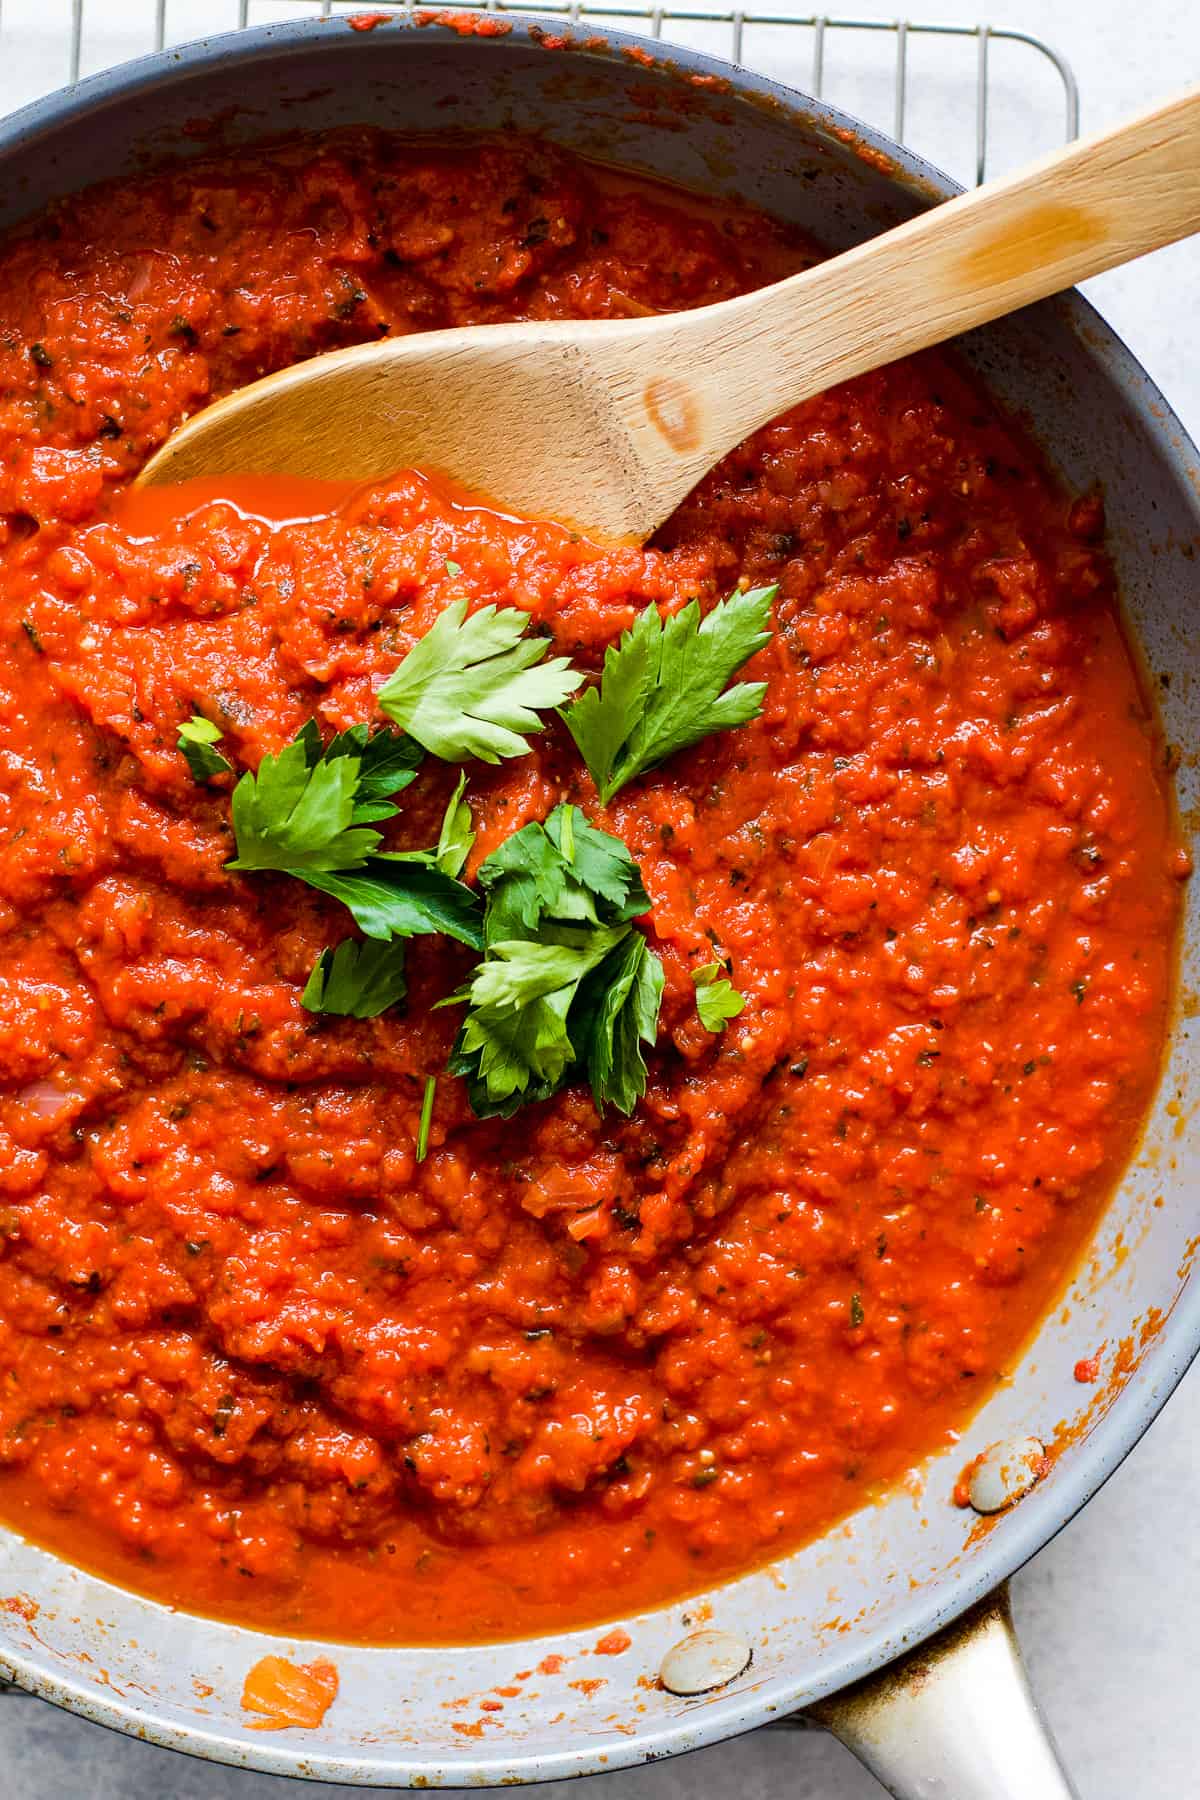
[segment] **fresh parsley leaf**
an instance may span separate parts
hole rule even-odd
[[[322,754],[327,761],[340,756],[357,756],[359,765],[353,822],[357,824],[393,816],[397,809],[387,803],[389,798],[409,786],[416,776],[424,759],[424,751],[410,736],[384,727],[372,729],[360,723],[336,735]],[[322,753],[318,736],[315,762]]]
[[[300,874],[360,866],[382,841],[379,832],[353,825],[359,765],[358,757],[346,755],[309,761],[310,742],[303,733],[276,756],[264,755],[256,773],[244,773],[231,796],[238,856],[226,866],[238,871],[273,871]]]
[[[437,1082],[437,1078],[431,1075],[426,1079],[415,1150],[415,1160],[419,1163],[425,1160],[428,1151],[429,1139]]]
[[[639,868],[622,840],[593,826],[576,806],[561,804],[552,811],[545,824],[545,832],[578,883],[608,904],[604,916],[623,921],[637,917],[649,909],[650,899],[642,883]]]
[[[444,561],[445,570],[450,576],[455,577],[459,576],[462,572],[461,565],[451,558],[447,557]]]
[[[590,772],[602,802],[606,804],[636,771],[629,757],[621,758],[645,713],[661,662],[662,621],[656,605],[651,604],[617,642],[607,648],[600,682],[584,691],[565,709],[562,715]]]
[[[411,784],[424,755],[413,739],[385,728],[353,727],[336,735],[324,749],[316,722],[311,719],[277,757],[265,755],[256,774],[244,773],[233,792],[232,809],[239,856],[227,866],[242,871],[272,871],[296,874],[360,867],[382,842],[380,833],[363,827],[394,816],[397,810],[388,798]]]
[[[592,897],[581,889],[582,899],[568,901],[565,893],[569,870],[543,824],[531,823],[506,840],[485,861],[478,870],[480,884],[487,897],[485,917],[485,938],[490,942],[534,934],[544,912],[599,923]]]
[[[462,773],[444,812],[438,843],[433,850],[386,853],[381,861],[418,865],[440,872],[454,881],[461,872],[475,839],[470,806],[463,796],[468,778]]]
[[[479,868],[479,881],[489,897],[484,929],[489,942],[534,932],[542,916],[601,924],[623,922],[647,911],[650,903],[637,866],[623,841],[593,827],[578,808],[560,804],[543,824],[530,824],[504,842]]]
[[[568,926],[548,926],[539,940],[513,940],[490,944],[486,961],[479,964],[466,988],[474,1007],[512,1011],[570,988],[574,989],[591,968],[603,960],[610,950],[627,935],[622,927],[587,928]]]
[[[706,1030],[715,1034],[723,1030],[726,1023],[740,1014],[745,1006],[745,997],[733,987],[720,963],[714,961],[695,969],[693,975],[696,991],[696,1004],[701,1023]]]
[[[445,812],[436,849],[433,854],[436,865],[443,873],[453,878],[459,877],[475,840],[470,804],[463,798],[467,780],[466,773],[461,773]]]
[[[524,733],[544,728],[537,712],[558,707],[583,680],[564,657],[545,659],[547,639],[525,636],[530,617],[518,609],[487,606],[467,618],[466,599],[451,603],[411,649],[377,695],[380,709],[429,751],[445,760],[460,761],[475,757],[491,764],[529,751]]]
[[[403,946],[390,941],[420,934],[444,933],[477,950],[483,949],[480,897],[456,879],[473,843],[470,809],[464,798],[465,776],[459,780],[446,812],[436,849],[410,853],[379,853],[382,835],[365,823],[390,817],[398,810],[389,799],[412,781],[424,754],[413,740],[384,728],[351,727],[323,747],[316,723],[310,720],[277,757],[265,756],[256,774],[245,773],[234,788],[231,805],[239,855],[225,866],[241,872],[275,872],[291,875],[346,905],[370,943],[348,941],[321,954],[301,997],[308,1009],[368,1018],[394,1004],[405,992]],[[192,721],[199,751],[221,734],[205,721]]]
[[[221,729],[201,715],[197,714],[179,727],[177,747],[183,755],[196,782],[204,784],[216,776],[232,772],[233,766],[223,754],[214,747],[222,737]]]
[[[664,623],[653,603],[606,654],[601,679],[561,712],[605,805],[632,779],[714,732],[747,723],[761,712],[766,683],[739,683],[727,688],[731,676],[770,640],[770,610],[776,586],[735,593],[702,618],[695,600]]]
[[[647,1070],[640,1045],[654,1046],[664,985],[664,973],[661,961],[640,932],[631,931],[588,978],[579,997],[580,1021],[576,1028],[598,1112],[610,1103],[627,1117],[646,1090]]]
[[[484,947],[478,894],[429,863],[424,852],[414,856],[375,855],[357,869],[289,871],[347,906],[364,935],[378,940],[442,932],[476,950]]]
[[[406,992],[405,963],[405,945],[403,941],[360,941],[347,939],[335,948],[326,948],[319,957],[301,997],[302,1004],[310,1011],[368,1019],[376,1016],[403,998]]]
[[[478,871],[486,900],[484,922],[485,954],[455,1001],[467,1001],[468,1010],[454,1047],[450,1068],[467,1079],[470,1101],[478,1116],[510,1116],[520,1105],[548,1097],[572,1079],[587,1077],[599,1109],[610,1103],[628,1113],[646,1088],[646,1068],[640,1044],[654,1042],[663,984],[662,964],[630,921],[650,905],[636,864],[623,842],[597,829],[574,806],[560,805],[543,824],[531,824],[503,843]]]
[[[256,774],[244,774],[231,796],[238,857],[225,866],[242,872],[271,871],[292,875],[347,905],[365,936],[379,940],[442,932],[476,949],[483,948],[479,896],[454,878],[471,845],[470,814],[459,783],[451,802],[436,851],[380,854],[381,834],[361,822],[389,817],[398,810],[387,799],[410,783],[423,754],[414,742],[385,728],[370,732],[362,725],[339,734],[324,750],[316,724],[311,720],[277,757],[265,756]],[[335,973],[349,970],[350,954]]]
[[[582,979],[626,933],[627,928],[558,927],[553,940],[490,943],[486,959],[477,966],[462,995],[470,1007],[452,1054],[451,1071],[466,1076],[472,1105],[479,1116],[508,1116],[529,1100],[547,1097],[563,1085],[577,1057],[568,1028],[568,1016]]]
[[[551,1097],[562,1085],[573,1055],[564,1020],[572,996],[569,992],[536,1002],[523,1012],[493,1013],[471,1010],[462,1024],[448,1063],[449,1071],[465,1079],[472,1108],[478,1117],[509,1117],[524,1105]]]

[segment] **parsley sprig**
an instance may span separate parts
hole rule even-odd
[[[232,793],[232,814],[238,854],[225,866],[242,873],[274,872],[295,877],[346,905],[365,936],[381,941],[442,932],[475,949],[483,948],[478,895],[457,879],[474,836],[461,780],[447,809],[438,846],[430,852],[381,852],[382,834],[373,827],[398,813],[393,797],[412,782],[423,758],[419,745],[387,728],[351,727],[323,746],[317,724],[311,720],[277,756],[265,755],[256,772],[243,772]],[[336,970],[335,993],[349,974],[349,953]],[[312,990],[313,996],[327,991],[332,965]]]
[[[490,763],[525,754],[529,748],[525,733],[544,729],[538,712],[557,708],[584,679],[564,657],[545,658],[549,643],[545,638],[525,636],[530,617],[520,609],[486,606],[468,617],[466,599],[450,603],[389,678],[377,695],[379,709],[434,755],[453,762],[474,758]]]
[[[606,654],[601,679],[562,711],[563,718],[591,774],[602,802],[606,805],[630,780],[714,732],[745,724],[760,714],[767,684],[761,682],[726,685],[734,673],[770,640],[770,610],[777,586],[736,592],[702,618],[695,600],[664,623],[656,605],[651,605]]]
[[[478,898],[472,889],[414,857],[381,855],[370,859],[359,870],[319,872],[289,871],[346,906],[364,935],[378,940],[443,933],[477,950],[482,946]]]
[[[436,1095],[437,1077],[431,1075],[426,1078],[415,1149],[415,1160],[419,1163],[424,1161],[428,1152],[434,1105]]]
[[[474,840],[470,808],[463,796],[467,778],[462,775],[447,806],[436,847],[428,851],[388,852],[369,855],[359,868],[320,871],[291,871],[322,891],[345,903],[365,936],[377,939],[444,933],[476,950],[482,947],[479,900],[473,890],[458,880]]]
[[[495,762],[529,752],[527,733],[544,729],[542,714],[567,702],[584,678],[528,631],[526,613],[488,606],[469,616],[464,599],[450,604],[379,691],[379,707],[400,730],[355,726],[324,744],[314,720],[281,750],[238,778],[231,797],[237,854],[226,866],[239,872],[287,874],[345,904],[363,934],[322,951],[301,997],[308,1010],[360,1019],[373,1018],[406,997],[405,939],[442,932],[481,953],[462,990],[439,1004],[467,1006],[448,1065],[465,1080],[477,1116],[506,1116],[585,1077],[598,1107],[630,1114],[648,1084],[644,1050],[655,1042],[664,987],[663,964],[633,922],[651,906],[637,865],[622,841],[592,825],[577,807],[565,803],[504,841],[478,869],[479,893],[460,880],[476,835],[462,773],[445,811],[437,844],[426,851],[385,852],[379,825],[397,814],[396,796],[414,780],[426,750],[445,760]],[[713,732],[744,724],[760,713],[766,684],[728,682],[768,640],[773,586],[734,594],[702,617],[695,601],[664,623],[653,605],[606,655],[601,680],[560,711],[605,803],[636,776]],[[220,749],[219,727],[197,714],[179,729],[178,746],[198,783],[236,771]],[[697,1011],[706,1030],[717,1034],[745,1005],[720,963],[694,970]],[[417,1155],[427,1152],[435,1077],[427,1081]]]
[[[337,735],[324,749],[316,723],[311,720],[277,756],[265,755],[256,772],[243,773],[232,794],[232,813],[239,855],[226,866],[239,871],[275,871],[304,876],[309,873],[360,868],[382,843],[382,834],[370,827],[398,813],[390,798],[410,784],[423,758],[418,746],[400,734],[358,726]]]
[[[474,840],[470,807],[464,797],[466,774],[460,778],[445,810],[438,844],[432,851],[385,854],[370,860],[364,872],[308,874],[307,881],[344,902],[367,935],[365,942],[348,939],[321,954],[301,997],[308,1010],[363,1019],[375,1017],[406,997],[405,938],[416,934],[443,932],[479,949],[478,905],[471,891],[454,879],[460,873]],[[406,865],[404,876],[377,872],[382,865]]]
[[[469,1007],[453,1048],[449,1068],[466,1079],[471,1105],[479,1117],[509,1116],[524,1104],[550,1096],[579,1075],[587,1076],[599,1110],[610,1104],[627,1115],[645,1091],[647,1072],[641,1047],[655,1041],[664,978],[661,962],[631,921],[650,906],[637,866],[622,842],[591,825],[577,807],[560,804],[543,824],[526,825],[482,864],[478,877],[487,897],[484,921],[485,956],[454,1000]]]

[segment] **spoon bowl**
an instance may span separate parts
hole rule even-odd
[[[141,485],[233,473],[371,480],[411,465],[435,470],[525,516],[554,519],[600,542],[643,542],[723,454],[772,417],[839,382],[971,329],[1200,228],[1200,90],[1192,90],[1097,137],[1070,145],[1011,177],[959,197],[820,265],[748,294],[690,312],[608,321],[536,321],[422,333],[327,353],[252,383],[186,422],[144,467]]]

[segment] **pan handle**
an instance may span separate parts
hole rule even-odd
[[[1077,1800],[1076,1792],[1061,1765],[1030,1689],[1013,1627],[1007,1586],[996,1591],[942,1633],[871,1677],[814,1705],[807,1716],[839,1738],[898,1800]]]

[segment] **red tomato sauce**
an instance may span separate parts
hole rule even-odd
[[[645,550],[601,551],[554,527],[500,517],[411,472],[356,495],[259,483],[122,503],[127,481],[182,416],[267,369],[380,333],[525,316],[606,316],[708,303],[811,260],[813,249],[764,219],[602,172],[525,140],[459,147],[357,134],[214,157],[68,200],[0,250],[0,1516],[119,1581],[184,1606],[274,1628],[391,1642],[483,1639],[611,1616],[700,1587],[805,1541],[943,1445],[1006,1372],[1076,1260],[1140,1127],[1166,1030],[1180,871],[1159,740],[1119,624],[1098,504],[1063,498],[1026,442],[945,358],[927,355],[840,388],[780,419],[728,457]],[[376,689],[452,598],[519,606],[587,667],[646,604],[712,603],[741,580],[779,583],[774,639],[749,670],[770,684],[762,718],[673,759],[601,808],[565,730],[553,725],[526,758],[470,773],[479,860],[507,834],[569,797],[630,844],[654,904],[643,924],[666,967],[666,994],[647,1096],[632,1118],[599,1118],[582,1086],[506,1121],[475,1121],[460,1083],[440,1073],[428,1158],[414,1156],[424,1078],[444,1071],[456,1014],[431,1008],[462,979],[468,953],[440,938],[412,943],[408,1007],[365,1023],[308,1014],[299,996],[319,950],[347,933],[346,912],[287,877],[232,875],[228,794],[195,786],[175,746],[179,722],[201,709],[247,768],[315,716],[326,731],[373,717]],[[394,846],[430,844],[455,771],[428,762],[390,830]],[[720,1037],[700,1027],[690,972],[720,952],[748,1004]]]

